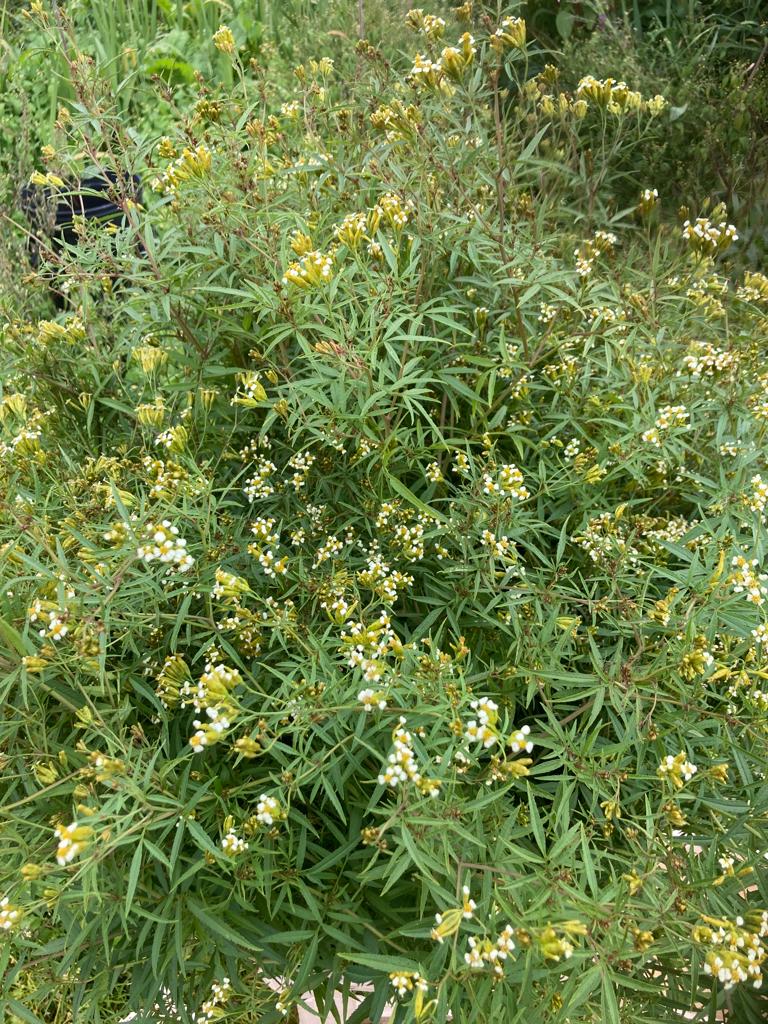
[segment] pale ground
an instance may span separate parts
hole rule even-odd
[[[300,1009],[299,1014],[300,1024],[335,1024],[332,1016],[320,1017],[318,1013],[307,1010]],[[351,1013],[356,1006],[351,1002],[345,1007],[344,1007],[341,995],[336,995],[336,1007],[339,1012],[339,1019],[343,1021],[345,1020],[347,1013]],[[389,1011],[382,1019],[381,1024],[385,1024],[389,1019]],[[310,995],[307,1000],[310,1006],[315,1006],[314,1001]]]

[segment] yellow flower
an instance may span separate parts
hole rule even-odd
[[[86,848],[93,834],[93,828],[86,826],[79,826],[76,821],[67,826],[56,826],[55,833],[59,841],[56,855],[57,863],[61,866],[68,865]]]
[[[458,930],[464,917],[464,911],[463,907],[449,909],[435,915],[435,926],[431,932],[431,938],[435,941],[442,944],[445,938],[455,935]]]
[[[262,751],[262,747],[259,742],[249,737],[241,737],[236,740],[233,746],[236,752],[241,756],[249,759],[257,757]]]
[[[643,888],[643,880],[634,870],[629,873],[622,875],[622,879],[627,882],[630,896],[636,895]]]
[[[284,274],[282,281],[284,285],[291,284],[302,289],[307,289],[328,282],[332,279],[332,269],[333,261],[331,255],[322,253],[316,250],[308,252],[298,263],[291,263]]]
[[[224,53],[231,55],[235,53],[236,47],[234,36],[230,28],[223,24],[213,35],[213,42],[217,49]]]
[[[5,931],[9,931],[17,925],[21,921],[22,912],[19,908],[9,903],[8,897],[3,897],[0,901],[0,930]]]
[[[500,51],[506,48],[525,49],[527,32],[525,20],[519,17],[505,17],[501,25],[490,38],[490,44],[495,50]]]
[[[290,244],[291,248],[298,257],[303,257],[313,250],[313,246],[312,240],[309,235],[304,233],[297,229],[291,236]]]

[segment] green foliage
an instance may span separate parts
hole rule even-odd
[[[209,4],[88,5],[36,16],[35,32],[69,59],[69,102],[39,169],[53,192],[95,168],[142,173],[143,207],[116,191],[126,224],[113,233],[84,224],[78,246],[47,250],[37,275],[8,256],[1,366],[2,1012],[15,1021],[115,1022],[171,1002],[182,1021],[292,1019],[309,992],[322,1010],[354,985],[369,985],[350,1021],[546,1022],[713,1020],[718,1008],[749,1024],[764,1019],[765,1000],[749,978],[723,986],[708,971],[720,950],[750,942],[761,963],[767,921],[766,556],[768,394],[761,341],[768,323],[768,277],[740,270],[743,244],[712,201],[691,208],[685,226],[671,213],[686,197],[653,176],[679,116],[650,71],[630,89],[587,77],[600,74],[597,43],[573,49],[560,69],[514,21],[410,16],[409,58],[391,54],[396,32],[380,4],[350,11],[292,73],[265,28],[250,31],[242,10],[214,18]],[[189,32],[200,82],[170,62],[162,127],[147,113],[147,93],[131,70],[114,63],[130,38],[146,78],[148,61],[187,60],[171,33]],[[311,14],[299,5],[280,15],[298,32]],[[251,24],[268,25],[276,9],[262,5]],[[44,308],[50,287],[65,309]]]

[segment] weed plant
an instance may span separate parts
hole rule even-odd
[[[347,38],[331,37],[337,62],[321,52],[274,79],[231,24],[206,25],[220,71],[199,79],[191,106],[179,107],[162,138],[131,131],[110,68],[91,58],[59,7],[34,2],[34,25],[68,69],[72,101],[61,108],[32,180],[54,195],[91,168],[116,171],[127,227],[108,232],[82,224],[80,244],[44,258],[36,275],[7,261],[6,315],[0,368],[0,541],[2,1014],[12,1022],[116,1023],[133,1010],[140,1020],[292,1021],[307,992],[326,1010],[336,991],[371,985],[349,1024],[378,1020],[391,1000],[397,1022],[645,1022],[766,1019],[760,984],[766,953],[768,642],[766,547],[768,387],[763,348],[768,319],[768,277],[739,268],[738,227],[714,201],[682,210],[647,162],[667,135],[675,99],[583,71],[572,83],[536,50],[517,11],[407,13],[409,60],[391,60],[348,13]],[[145,206],[126,199],[131,172],[144,175]],[[48,287],[65,296],[64,312],[43,311]]]

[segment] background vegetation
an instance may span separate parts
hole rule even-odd
[[[765,517],[768,504],[765,239],[768,39],[758,3],[471,3],[412,11],[398,3],[37,2],[3,9],[0,72],[2,351],[0,358],[0,663],[2,667],[1,1011],[12,1023],[147,1020],[291,1021],[309,991],[322,1008],[357,982],[372,986],[349,1024],[378,1020],[391,1000],[398,1021],[668,1022],[765,1020],[768,844]],[[20,210],[19,191],[30,182],[56,204],[84,178],[108,172],[122,224],[75,222],[76,244],[60,244]],[[31,229],[42,258],[29,261]]]

